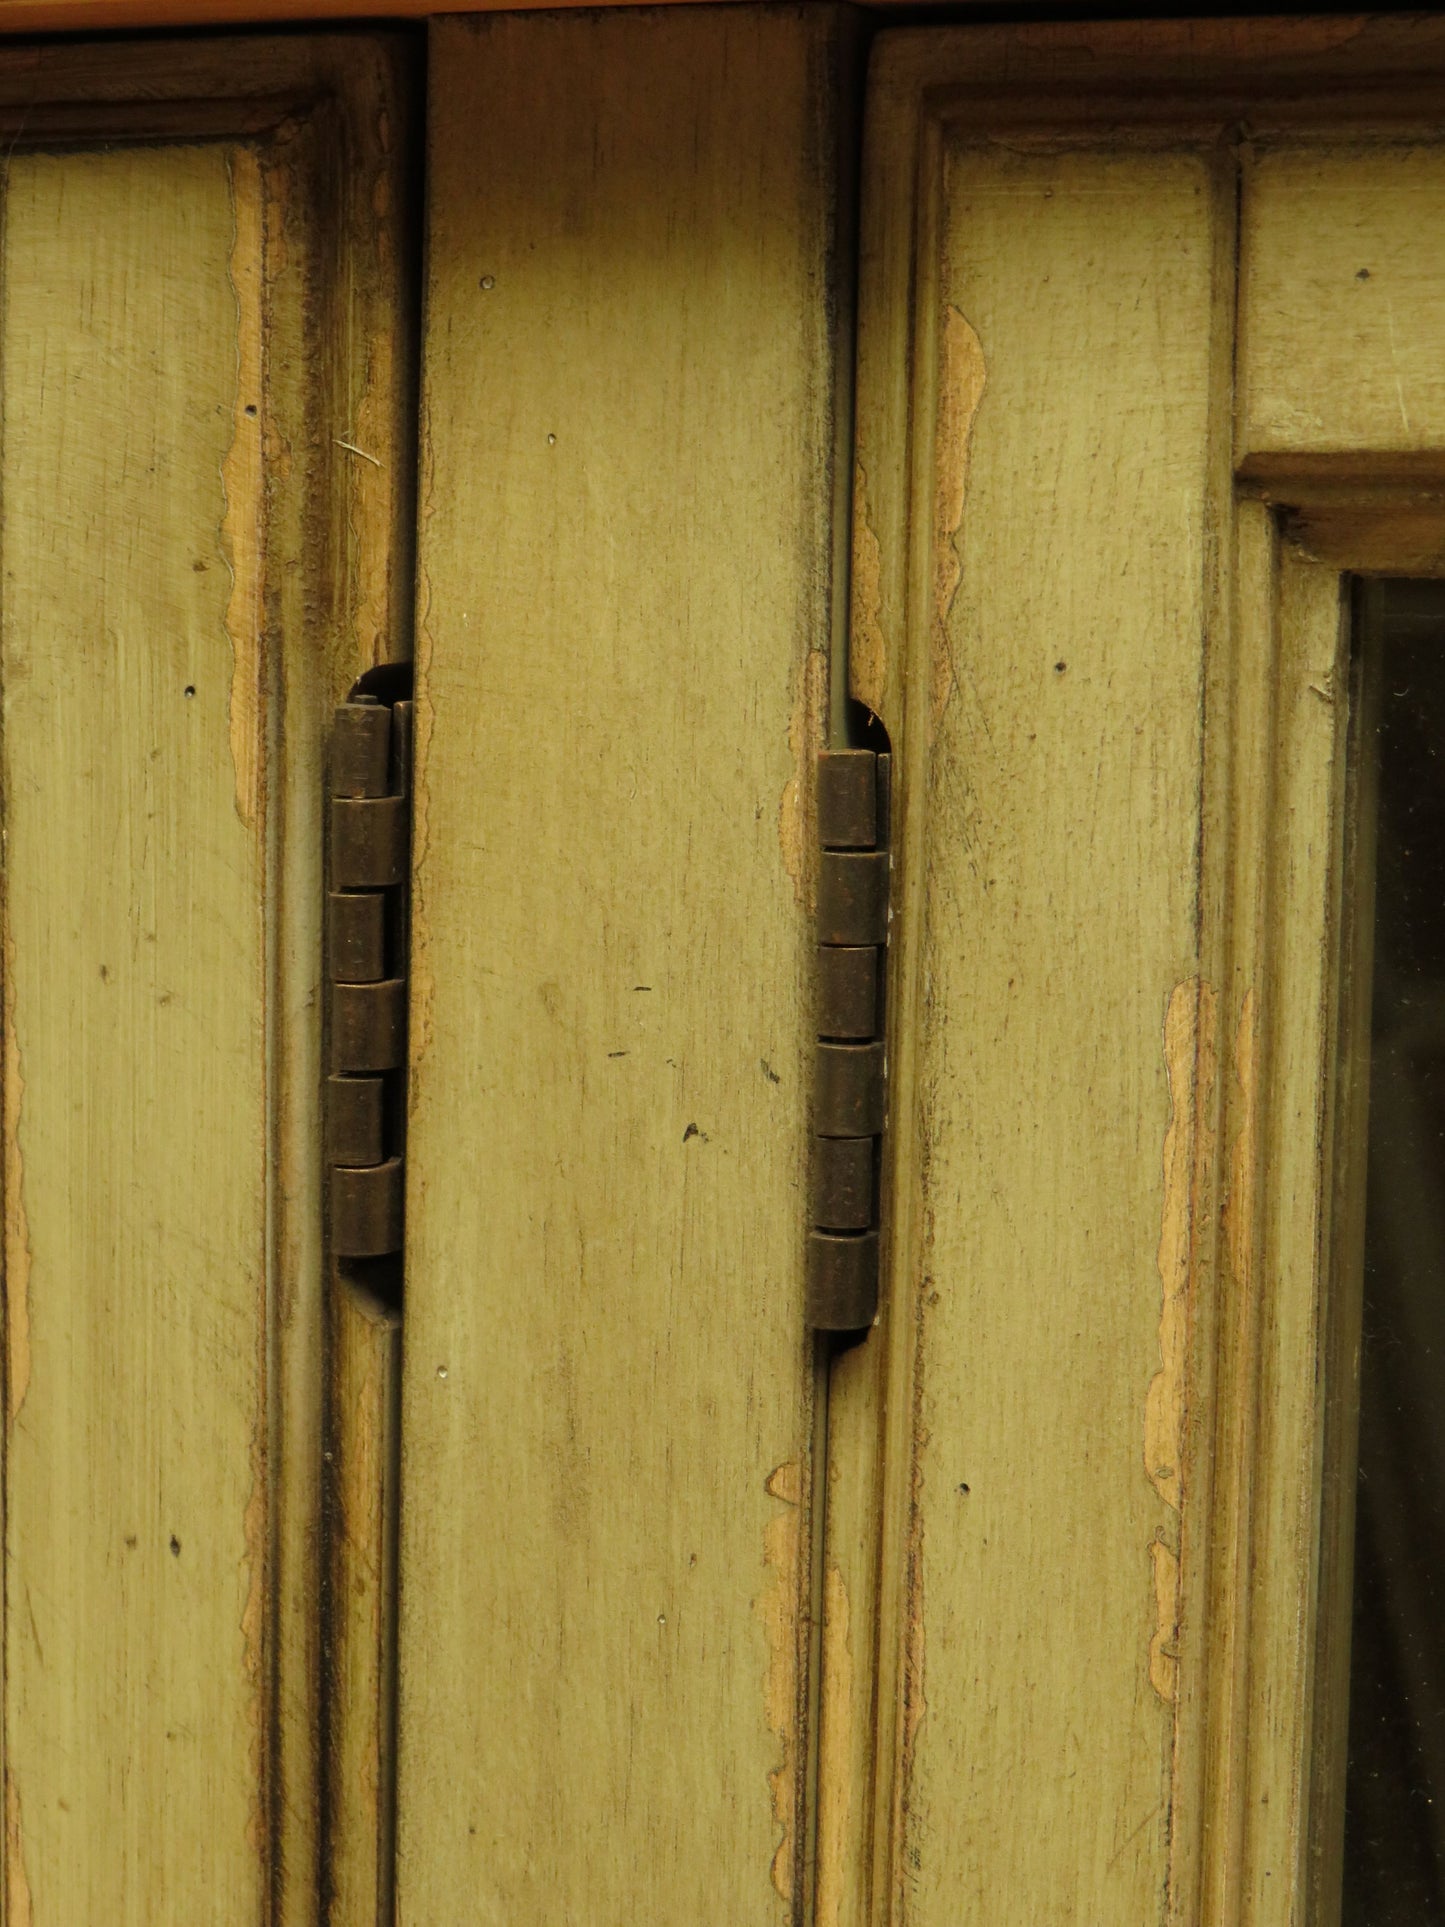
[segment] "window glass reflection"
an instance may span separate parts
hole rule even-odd
[[[1445,1921],[1445,584],[1405,584],[1387,589],[1372,666],[1375,776],[1378,796],[1363,1320],[1344,1860],[1343,1927],[1432,1927]]]

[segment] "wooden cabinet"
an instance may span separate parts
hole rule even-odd
[[[442,19],[421,37],[371,33],[0,54],[4,184],[0,533],[5,855],[5,1918],[15,1927],[97,1922],[452,1923],[1299,1923],[1337,1920],[1368,970],[1356,885],[1368,824],[1348,590],[1354,576],[1438,576],[1445,547],[1442,368],[1445,34],[1432,19],[906,30],[817,4]],[[327,1263],[323,1198],[323,738],[330,709],[365,670],[416,661],[405,1291],[398,1315]],[[888,733],[895,792],[882,1313],[850,1342],[807,1329],[817,754],[870,712]]]

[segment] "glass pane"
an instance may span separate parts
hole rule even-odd
[[[1368,1160],[1342,1927],[1428,1927],[1445,1920],[1445,1181],[1445,583],[1377,586],[1378,619],[1366,626],[1365,700],[1377,801]]]

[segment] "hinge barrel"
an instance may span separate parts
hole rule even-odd
[[[817,924],[817,1046],[814,1071],[811,1218],[807,1264],[808,1321],[816,1330],[859,1331],[874,1322],[878,1298],[881,1147],[886,1118],[884,1019],[890,883],[890,757],[867,749],[825,751],[817,761],[817,790],[820,855]]]
[[[400,1252],[403,1237],[405,1092],[410,801],[410,703],[387,704],[355,691],[334,715],[329,763],[329,844],[327,917],[328,1067],[326,1113],[330,1251],[335,1259],[376,1259]]]

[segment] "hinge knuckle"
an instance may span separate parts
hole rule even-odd
[[[400,1249],[402,1233],[403,1193],[402,1161],[394,1157],[368,1168],[332,1167],[331,1177],[332,1254],[345,1258],[372,1258],[385,1256]]]
[[[822,944],[844,946],[881,946],[887,939],[889,860],[887,851],[822,851],[820,863],[818,902],[818,938]]]
[[[876,1229],[850,1236],[816,1229],[810,1234],[808,1254],[808,1320],[817,1330],[858,1331],[872,1324],[878,1304],[879,1242]]]
[[[403,1242],[405,1096],[411,735],[411,704],[355,694],[336,710],[329,752],[329,874],[326,910],[328,1063],[325,1110],[329,1243],[334,1260],[370,1260],[398,1253]]]
[[[340,1072],[375,1072],[398,1068],[404,1062],[406,1033],[406,979],[387,979],[372,983],[335,982],[332,987],[331,1069]]]
[[[820,846],[825,849],[874,849],[878,842],[876,754],[866,750],[825,751],[818,763],[817,804]]]
[[[820,1041],[815,1058],[814,1129],[820,1137],[869,1137],[882,1132],[884,1115],[883,1042],[876,1040],[861,1044]]]
[[[328,902],[328,940],[332,979],[342,983],[364,983],[378,980],[385,976],[385,900],[379,892],[347,893],[331,892]]]
[[[818,1040],[814,1067],[811,1220],[807,1257],[807,1315],[811,1326],[824,1331],[858,1331],[873,1323],[878,1303],[881,1146],[886,1119],[884,1020],[890,877],[890,759],[869,749],[825,751],[817,761],[817,801],[820,850],[818,883],[816,1011]]]
[[[360,698],[341,704],[335,713],[330,750],[330,790],[333,797],[379,797],[387,792],[391,751],[391,711],[373,698]]]
[[[861,1231],[873,1224],[875,1205],[875,1163],[876,1141],[872,1137],[850,1138],[816,1136],[814,1142],[813,1181],[813,1226],[832,1231]]]
[[[817,1026],[820,1038],[853,1040],[873,1038],[881,1029],[879,951],[877,947],[832,947],[820,945],[817,952]]]
[[[332,878],[335,889],[342,892],[382,889],[399,885],[404,880],[407,858],[408,828],[406,799],[400,796],[333,798],[331,804]]]
[[[330,1162],[337,1165],[360,1166],[380,1164],[385,1156],[383,1111],[384,1083],[380,1076],[341,1075],[333,1073],[327,1083],[327,1155]]]

